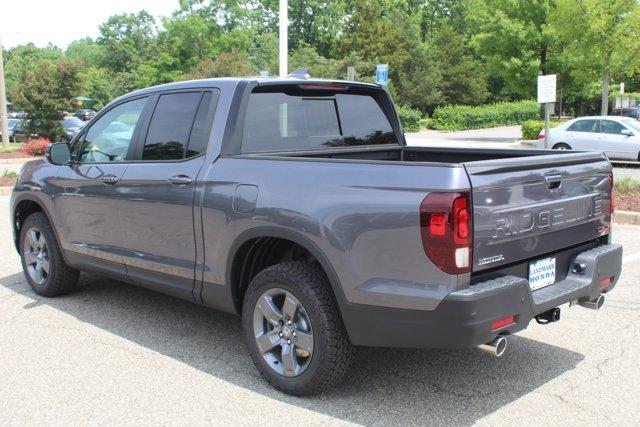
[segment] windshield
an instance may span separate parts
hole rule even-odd
[[[80,127],[84,126],[84,122],[79,119],[76,117],[65,117],[61,122],[62,126],[66,128],[75,127]]]
[[[634,119],[630,119],[626,120],[622,120],[622,124],[623,123],[628,127],[632,129],[637,132],[640,132],[640,122]]]

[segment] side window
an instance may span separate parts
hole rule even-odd
[[[597,127],[598,122],[597,120],[579,120],[571,125],[567,131],[582,132],[598,132],[598,125]]]
[[[143,149],[142,160],[179,160],[184,158],[195,116],[202,97],[202,92],[186,92],[180,93],[165,94],[160,96],[151,120]]]
[[[213,113],[213,108],[210,112],[211,103],[213,95],[211,92],[205,92],[202,96],[190,135],[186,155],[187,158],[193,157],[206,152],[208,142],[211,129],[211,122],[210,120]]]
[[[146,98],[141,98],[118,105],[109,111],[92,124],[86,134],[83,144],[77,157],[79,161],[84,163],[105,162],[116,162],[125,160],[133,135],[134,131],[147,100]]]
[[[619,135],[624,128],[625,130],[625,127],[621,124],[617,122],[610,120],[602,120],[601,125],[601,131],[602,133],[611,134],[617,134]]]

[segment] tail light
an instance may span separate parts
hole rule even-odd
[[[428,258],[439,268],[443,271],[450,274],[463,274],[471,271],[472,255],[472,219],[469,193],[439,193],[435,192],[428,195],[420,205],[420,224],[423,247]]]
[[[537,136],[538,140],[541,140],[545,138],[545,137],[544,133],[540,132],[542,133],[539,133],[538,138]]]
[[[614,215],[613,214],[615,209],[615,197],[614,178],[613,173],[611,170],[609,173],[609,180],[610,200],[610,214]]]

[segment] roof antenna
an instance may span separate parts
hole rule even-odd
[[[309,69],[307,68],[299,68],[288,74],[288,77],[300,78],[301,79],[306,79],[310,78]]]

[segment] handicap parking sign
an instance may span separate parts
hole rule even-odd
[[[379,84],[383,85],[387,85],[388,81],[388,64],[378,64],[376,68],[376,83]]]

